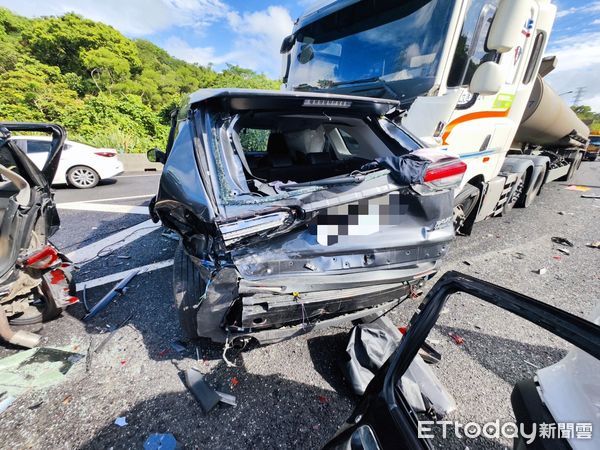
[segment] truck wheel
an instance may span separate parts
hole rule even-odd
[[[454,204],[454,227],[456,234],[464,234],[466,231],[466,225],[478,202],[480,195],[480,190],[476,187],[468,183],[459,194],[455,197]]]
[[[197,331],[197,316],[199,300],[205,289],[205,283],[197,267],[184,251],[181,240],[175,252],[174,260],[173,277],[173,284],[175,305],[177,309],[181,328],[185,337],[191,340],[195,340],[199,338]]]
[[[524,193],[524,189],[526,182],[525,178],[521,178],[518,183],[514,186],[512,191],[503,208],[502,213],[502,217],[508,213],[516,206],[518,201],[523,197]]]
[[[538,195],[543,185],[546,174],[547,169],[548,168],[544,167],[538,178],[535,181],[534,185],[528,183],[528,188],[522,192],[521,196],[517,201],[515,206],[522,208],[526,208],[530,206],[534,201]]]
[[[566,175],[558,180],[559,181],[565,181],[569,182],[572,179],[581,163],[582,159],[582,153],[578,152],[574,159],[572,161],[569,170]]]

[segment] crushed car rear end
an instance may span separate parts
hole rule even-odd
[[[15,345],[34,348],[41,337],[23,330],[14,331],[10,325],[27,325],[56,317],[65,308],[78,300],[70,292],[72,263],[47,240],[58,230],[59,220],[50,185],[56,172],[66,134],[61,126],[50,124],[20,123],[0,123],[0,338]],[[44,167],[40,171],[10,137],[13,132],[28,132],[48,133],[52,135],[51,149]]]
[[[193,94],[174,119],[168,152],[158,158],[165,162],[158,193],[151,206],[152,215],[183,236],[174,271],[175,298],[184,330],[191,337],[206,336],[216,341],[251,336],[264,343],[274,342],[310,330],[385,310],[410,295],[436,271],[454,236],[452,220],[453,188],[459,184],[465,168],[460,160],[447,156],[442,149],[428,149],[392,121],[398,103],[392,101],[344,96],[241,90],[203,90]]]

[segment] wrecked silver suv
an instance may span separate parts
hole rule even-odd
[[[183,330],[189,338],[206,337],[218,342],[251,336],[263,343],[275,342],[303,332],[383,311],[411,294],[435,272],[454,235],[452,219],[453,188],[459,184],[465,169],[464,163],[439,149],[427,148],[392,121],[399,103],[387,100],[321,94],[243,90],[199,90],[174,115],[166,153],[151,149],[148,159],[165,163],[158,192],[150,204],[151,215],[182,237],[175,259],[174,294]]]

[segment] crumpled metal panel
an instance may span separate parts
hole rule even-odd
[[[330,208],[320,213],[309,226],[291,231],[285,234],[244,247],[234,248],[231,252],[235,265],[245,279],[255,280],[293,274],[304,275],[315,275],[330,272],[342,273],[350,271],[363,270],[375,271],[414,266],[420,263],[438,260],[446,254],[449,242],[453,239],[451,191],[430,196],[420,196],[408,193],[395,192],[389,195],[368,200],[365,205],[358,201],[346,209],[352,213],[346,214],[345,223],[337,208]],[[324,242],[319,237],[319,221],[337,238]],[[351,215],[367,217],[371,222],[360,231],[359,219],[351,219]],[[374,216],[377,223],[375,232],[372,227]]]

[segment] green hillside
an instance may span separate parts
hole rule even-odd
[[[129,152],[142,152],[154,146],[163,147],[166,139],[169,113],[185,94],[204,87],[236,87],[277,89],[278,82],[249,70],[232,65],[220,73],[210,67],[190,64],[172,57],[163,50],[148,41],[128,39],[112,27],[70,13],[60,17],[29,19],[14,15],[8,9],[0,8],[0,120],[56,122],[65,126],[71,139],[99,146],[110,147]]]

